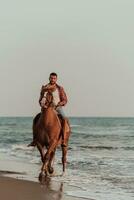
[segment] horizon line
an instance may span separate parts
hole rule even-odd
[[[134,116],[66,116],[69,118],[134,118]],[[15,118],[19,117],[17,118],[21,117],[19,118],[24,117],[31,118],[36,117],[31,115],[31,116],[26,115],[28,116],[22,115],[11,116],[13,115],[10,116],[0,116],[0,118],[4,118],[8,117],[12,118],[10,117]]]

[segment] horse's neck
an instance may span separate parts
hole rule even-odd
[[[51,124],[60,123],[59,120],[58,116],[57,115],[55,110],[51,107],[47,108],[42,114],[42,119],[44,122],[46,126]]]

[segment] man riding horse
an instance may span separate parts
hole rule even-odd
[[[66,126],[68,126],[68,119],[67,119],[63,110],[63,106],[65,106],[67,102],[67,97],[63,87],[58,85],[57,82],[57,74],[53,72],[54,73],[50,73],[49,79],[49,83],[45,85],[42,86],[40,94],[39,103],[41,107],[41,111],[43,111],[46,107],[47,109],[47,99],[49,99],[52,94],[53,100],[53,106],[57,112],[61,120],[62,132],[62,145],[64,146],[68,145],[66,143]],[[33,139],[33,143],[32,141],[31,146],[34,146],[35,142]]]
[[[71,130],[67,118],[66,118],[62,108],[67,102],[67,97],[65,92],[63,88],[56,83],[57,79],[57,74],[55,73],[51,73],[49,79],[49,83],[41,88],[41,91],[39,101],[41,108],[41,113],[39,113],[34,117],[33,122],[33,142],[28,145],[29,146],[37,146],[38,149],[40,153],[43,164],[41,170],[41,177],[45,174],[45,175],[52,174],[54,171],[52,165],[55,154],[56,149],[58,145],[61,145],[62,153],[62,157],[63,173],[65,172],[66,164],[67,149],[68,143],[69,138]],[[45,149],[46,147],[46,151],[45,153]]]

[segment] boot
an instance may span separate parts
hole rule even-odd
[[[31,142],[31,143],[27,145],[28,147],[33,146],[35,147],[36,146],[36,142],[34,141]]]

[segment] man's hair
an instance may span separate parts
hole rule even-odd
[[[53,72],[49,74],[51,75],[49,76],[56,76],[57,78],[57,74],[54,72]]]

